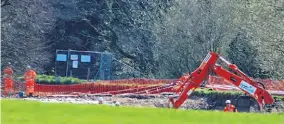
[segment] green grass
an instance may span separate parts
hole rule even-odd
[[[263,114],[241,113],[228,113],[212,111],[182,110],[173,110],[158,108],[149,108],[119,107],[106,106],[98,105],[81,105],[56,103],[43,103],[31,101],[27,101],[13,100],[1,99],[2,108],[1,113],[2,121],[1,119],[2,124],[283,124],[284,120],[284,114]]]

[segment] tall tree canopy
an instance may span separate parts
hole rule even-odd
[[[17,74],[22,74],[27,65],[32,65],[40,73],[51,73],[54,66],[55,54],[55,49],[70,49],[96,51],[102,52],[106,51],[114,54],[115,60],[113,63],[112,74],[113,79],[138,77],[157,78],[177,78],[183,74],[194,70],[200,63],[209,51],[215,51],[230,59],[234,63],[238,65],[244,72],[253,77],[283,79],[284,67],[284,50],[284,21],[284,0],[237,0],[233,1],[219,0],[131,0],[57,0],[50,1],[42,0],[1,0],[1,60],[1,66],[5,67],[10,61]]]

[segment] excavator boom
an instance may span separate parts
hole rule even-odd
[[[260,87],[259,87],[257,82],[249,78],[248,76],[238,69],[236,65],[232,64],[216,53],[212,52],[209,52],[199,67],[194,71],[190,74],[182,77],[179,81],[183,82],[182,83],[176,92],[180,95],[179,96],[176,101],[175,101],[173,97],[172,96],[169,100],[169,107],[178,108],[180,107],[196,88],[198,88],[204,80],[208,79],[209,74],[214,73],[219,76],[223,78],[236,86],[241,89],[241,90],[255,99],[256,99],[261,109],[263,105],[269,105],[274,103],[274,99],[272,97],[264,88]],[[223,68],[219,65],[217,63],[218,58],[219,59],[228,65],[228,67],[236,73],[236,74],[233,73]]]

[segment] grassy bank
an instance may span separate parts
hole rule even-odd
[[[1,120],[3,124],[229,124],[282,124],[284,121],[284,114],[262,114],[240,113],[228,113],[211,111],[183,110],[173,110],[157,108],[145,108],[123,107],[116,107],[96,105],[84,105],[49,103],[43,103],[31,101],[26,101],[12,100],[2,99],[1,101],[2,107],[1,112],[2,120]]]

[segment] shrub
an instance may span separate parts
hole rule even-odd
[[[36,82],[40,84],[76,84],[85,82],[87,81],[83,80],[77,78],[71,77],[58,77],[47,75],[37,75],[37,77]],[[22,82],[24,82],[24,77],[22,76],[18,77],[16,77],[16,80],[18,80]]]

